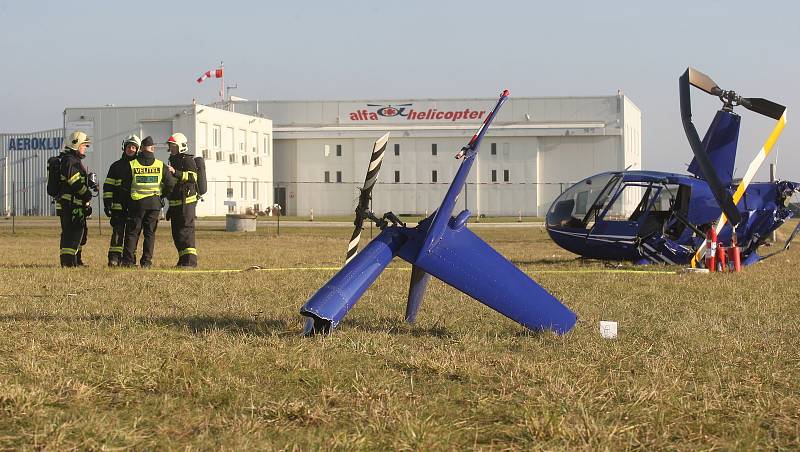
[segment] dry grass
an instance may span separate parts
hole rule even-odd
[[[553,245],[539,228],[480,230],[480,234],[579,314],[580,324],[569,335],[533,334],[441,283],[432,283],[415,327],[402,323],[409,271],[387,270],[331,337],[301,338],[298,308],[333,273],[329,271],[214,273],[114,271],[104,268],[107,234],[99,239],[95,226],[86,253],[92,268],[68,271],[56,268],[57,231],[27,227],[13,236],[4,228],[0,237],[0,449],[47,448],[405,449],[424,450],[457,449],[796,449],[800,447],[800,313],[797,270],[800,244],[781,256],[737,274],[707,276],[616,273],[553,273],[548,271],[604,269],[603,265],[582,263]],[[313,228],[245,235],[202,230],[198,235],[202,269],[340,265],[349,230]],[[166,222],[160,230],[155,265],[166,269],[177,260]],[[620,338],[612,342],[599,338],[597,322],[602,319],[620,321]]]

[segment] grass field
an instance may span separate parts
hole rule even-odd
[[[798,281],[799,246],[739,274],[703,275],[610,272],[603,264],[580,262],[551,243],[541,228],[481,229],[479,234],[580,315],[578,326],[568,335],[534,334],[441,283],[432,281],[416,325],[408,326],[402,320],[409,275],[407,264],[395,260],[330,337],[301,338],[300,305],[334,273],[328,270],[285,270],[230,273],[169,271],[176,260],[167,222],[161,224],[154,271],[105,269],[108,234],[98,237],[95,226],[85,251],[90,268],[74,270],[57,269],[58,230],[39,227],[0,230],[0,448],[91,449],[102,448],[451,450],[456,449],[800,449],[800,311]],[[251,235],[199,230],[200,270],[339,266],[351,231],[344,228],[285,228],[277,238],[273,229]],[[598,333],[598,320],[619,321],[619,339],[603,340]]]

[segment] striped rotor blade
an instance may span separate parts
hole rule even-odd
[[[363,227],[357,226],[354,230],[349,243],[346,258],[346,264],[357,254],[358,246],[359,245],[362,228]]]
[[[377,180],[382,161],[384,157],[387,144],[390,133],[388,132],[375,141],[368,168],[363,189],[369,193],[372,189]]]
[[[356,217],[354,221],[354,229],[348,247],[346,258],[346,263],[350,261],[357,253],[364,221],[364,213],[369,206],[372,190],[377,180],[390,133],[388,132],[375,141],[371,155],[369,164],[365,178],[364,186],[359,197],[359,202],[356,211]]]

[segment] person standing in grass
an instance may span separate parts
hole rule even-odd
[[[169,206],[166,219],[170,220],[173,240],[178,253],[177,267],[197,267],[197,251],[195,241],[195,230],[196,208],[198,196],[198,169],[193,155],[189,153],[188,141],[185,135],[181,133],[174,133],[167,141],[169,152],[169,168],[174,170],[174,175],[177,181],[174,189],[168,195]]]
[[[124,241],[124,237],[128,202],[122,197],[121,186],[124,174],[130,172],[130,162],[135,159],[141,143],[140,138],[136,135],[129,135],[122,143],[123,154],[120,159],[112,163],[103,185],[103,202],[105,215],[110,218],[110,223],[112,230],[108,254],[108,266],[117,266],[121,264]],[[135,262],[135,253],[133,258]]]
[[[65,145],[65,151],[60,161],[60,183],[57,200],[60,205],[59,211],[61,228],[60,251],[60,263],[62,267],[84,266],[81,256],[82,245],[86,244],[87,236],[86,217],[92,213],[89,203],[93,195],[90,189],[97,190],[96,184],[92,185],[92,179],[81,161],[85,158],[87,149],[91,143],[87,134],[81,131],[76,131],[71,134]]]
[[[175,184],[175,180],[165,163],[154,157],[155,144],[151,136],[142,139],[139,156],[129,162],[130,170],[124,173],[121,184],[122,193],[128,203],[128,211],[125,228],[125,234],[121,266],[130,267],[137,265],[135,255],[140,233],[144,235],[144,240],[140,264],[141,268],[149,268],[152,264],[156,230],[162,205],[162,198],[172,191]]]

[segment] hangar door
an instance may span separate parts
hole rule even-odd
[[[171,120],[169,121],[141,121],[141,134],[140,138],[143,139],[147,136],[152,136],[153,139],[156,146],[157,151],[164,150],[166,149],[166,140],[172,135],[173,129],[173,124]]]

